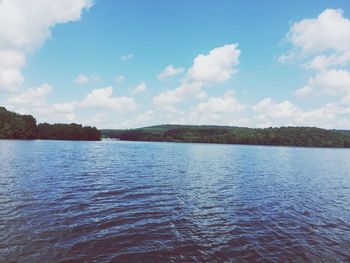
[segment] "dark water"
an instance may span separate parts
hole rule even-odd
[[[37,262],[274,262],[350,262],[350,149],[328,149],[165,143],[29,141],[0,141],[0,262]]]

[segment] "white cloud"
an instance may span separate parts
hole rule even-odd
[[[8,91],[17,91],[19,87],[23,82],[24,80],[24,78],[21,73],[20,69],[14,68],[9,68],[0,71],[0,89]]]
[[[134,117],[136,118],[131,118],[125,121],[121,122],[121,124],[117,127],[122,128],[136,128],[148,126],[150,125],[150,121],[152,121],[155,112],[151,110],[147,110],[147,111],[141,113],[136,116]],[[157,124],[159,124],[158,122]]]
[[[17,90],[24,80],[21,70],[25,63],[26,54],[40,47],[51,34],[51,29],[57,24],[79,20],[84,9],[88,9],[92,4],[92,0],[78,0],[74,1],[68,0],[53,0],[49,1],[35,0],[2,0],[0,3],[0,89],[5,90]]]
[[[51,104],[47,103],[47,97],[53,90],[51,86],[47,84],[44,84],[36,88],[30,88],[22,93],[9,98],[5,103],[6,107],[11,110],[24,114],[30,114],[34,116],[38,121],[43,122],[71,122],[75,120],[75,115],[74,113],[76,102],[70,102]]]
[[[155,125],[160,123],[158,121],[154,122],[155,112],[152,110],[147,110],[143,112],[139,113],[131,114],[125,119],[121,116],[117,116],[113,112],[105,111],[98,112],[92,115],[88,118],[84,118],[79,121],[85,125],[95,126],[101,129],[122,129],[137,128],[147,126],[149,126],[151,122]]]
[[[168,65],[158,76],[158,79],[161,80],[166,80],[183,72],[184,72],[185,69],[182,67],[177,67],[177,68],[172,65]]]
[[[238,101],[235,97],[233,91],[227,91],[223,96],[219,97],[210,97],[205,101],[191,108],[189,112],[183,113],[181,117],[177,121],[177,123],[194,124],[205,124],[228,125],[237,125],[243,123],[243,118],[240,116],[246,107]]]
[[[316,75],[316,76],[312,81],[313,84],[319,86],[330,94],[337,95],[339,94],[350,93],[350,74],[348,71],[342,70],[337,70],[333,69],[331,70],[322,72]]]
[[[240,51],[238,48],[238,44],[230,44],[219,47],[212,50],[206,55],[198,55],[194,60],[192,67],[188,70],[185,78],[182,82],[181,85],[174,89],[165,91],[159,94],[153,98],[153,103],[158,106],[160,106],[171,111],[175,110],[175,108],[169,104],[175,104],[180,102],[189,96],[193,96],[199,99],[204,99],[208,96],[206,94],[202,89],[203,87],[221,83],[230,79],[237,71],[235,67],[239,62]]]
[[[336,95],[341,96],[345,95],[350,94],[350,72],[346,71],[347,70],[336,69],[332,69],[330,70],[322,71],[319,73],[314,77],[309,80],[308,85],[315,88],[318,88],[326,93],[330,95]]]
[[[230,79],[234,73],[238,71],[234,68],[239,62],[239,57],[241,52],[238,48],[238,44],[232,44],[226,45],[216,48],[210,51],[208,55],[199,54],[194,60],[193,66],[188,70],[187,77],[188,81],[196,81],[201,82],[208,85],[213,84],[224,82]]]
[[[251,123],[255,126],[261,128],[276,126],[295,126],[295,121],[294,123],[296,117],[301,115],[302,111],[293,104],[287,100],[280,102],[276,102],[272,100],[273,99],[269,98],[265,98],[256,104],[252,106],[252,111],[257,114],[252,116]]]
[[[298,97],[303,97],[308,95],[311,94],[314,89],[313,88],[313,87],[306,85],[301,88],[297,90],[296,90],[294,94]]]
[[[350,107],[348,106],[338,104],[334,103],[327,103],[327,104],[312,110],[308,111],[304,111],[302,112],[294,118],[294,125],[310,126],[314,126],[332,129],[337,128],[344,128],[348,129],[350,127],[345,125],[348,121],[350,116]]]
[[[98,75],[94,74],[87,75],[83,74],[79,74],[79,76],[78,74],[74,80],[75,83],[78,84],[82,85],[85,84],[92,82],[97,82],[101,79],[100,78]]]
[[[306,63],[305,66],[312,69],[321,70],[336,66],[342,66],[346,65],[349,60],[350,62],[350,51],[349,51],[339,54],[323,55],[319,55],[315,57],[309,62]]]
[[[74,80],[75,83],[80,84],[85,84],[89,82],[89,78],[85,75],[83,74],[79,74]]]
[[[107,111],[101,111],[103,112],[98,112],[94,114],[88,118],[82,119],[80,122],[84,124],[84,125],[93,126],[100,128],[118,128],[118,125],[115,124],[116,121],[115,118],[111,118],[110,113]]]
[[[275,102],[270,98],[265,98],[251,108],[257,115],[253,116],[252,120],[255,120],[255,125],[255,126],[259,127],[282,126],[314,126],[324,128],[349,128],[344,126],[349,118],[350,112],[350,107],[348,106],[337,103],[329,103],[320,107],[311,110],[305,111],[299,108],[287,100],[282,102]],[[252,126],[254,126],[254,123],[251,122]]]
[[[23,82],[25,78],[21,74],[20,69],[24,66],[25,62],[25,56],[22,52],[16,51],[9,49],[0,49],[0,89],[11,91],[16,91]],[[1,41],[1,36],[0,39]]]
[[[22,67],[25,63],[25,56],[23,53],[14,51],[15,50],[7,49],[9,50],[3,49],[1,49],[0,51],[0,55],[1,67],[2,65],[3,69],[10,68],[18,68]]]
[[[169,107],[169,104],[174,104],[178,103],[186,98],[186,96],[191,95],[198,96],[203,95],[201,88],[202,88],[203,84],[199,82],[194,82],[190,83],[184,83],[175,89],[166,91],[161,93],[155,97],[153,99],[153,103],[158,106],[164,106],[172,111],[173,111],[174,107]]]
[[[317,53],[329,50],[340,52],[349,51],[350,49],[350,20],[343,16],[343,11],[339,9],[325,9],[316,19],[305,19],[299,22],[293,24],[287,36],[287,37],[295,47],[299,48],[305,53]]]
[[[40,47],[51,34],[50,30],[54,25],[79,20],[84,9],[91,7],[93,1],[89,0],[77,0],[73,1],[69,0],[53,0],[49,1],[35,0],[2,0],[0,3],[0,23],[1,47],[13,47],[27,50],[31,50]]]
[[[207,93],[203,91],[198,91],[200,92],[196,92],[195,97],[196,99],[203,100],[207,98],[208,98],[208,94]]]
[[[79,121],[85,124],[92,125],[98,125],[101,127],[106,127],[106,123],[97,120],[98,113],[96,118],[85,119],[76,119],[76,111],[80,111],[86,108],[96,108],[99,110],[105,110],[102,112],[110,112],[111,114],[121,116],[132,112],[136,110],[137,106],[133,98],[129,97],[117,97],[113,96],[113,88],[109,87],[100,89],[94,89],[89,93],[80,101],[76,101],[60,102],[52,104],[48,102],[48,96],[53,90],[51,86],[47,84],[44,84],[36,88],[31,88],[20,94],[10,97],[5,103],[5,107],[16,112],[24,114],[30,114],[37,118],[38,122],[74,122]],[[107,118],[111,123],[116,120],[112,118]],[[106,117],[107,113],[102,116]],[[121,124],[119,123],[116,127]]]
[[[26,91],[7,100],[7,103],[12,105],[15,106],[21,106],[32,107],[41,106],[45,103],[45,99],[48,93],[52,92],[52,88],[49,84],[44,84],[36,88],[30,88],[26,90]]]
[[[146,82],[142,82],[131,90],[131,94],[134,95],[145,92],[147,88],[146,84],[144,83]]]
[[[277,61],[281,63],[285,63],[290,61],[294,59],[295,55],[295,53],[293,52],[288,52],[290,53],[280,55],[277,60]]]
[[[72,101],[74,102],[57,103],[56,102],[53,106],[55,111],[58,112],[66,113],[73,112],[75,109],[77,103],[75,102],[77,101]]]
[[[275,119],[289,119],[297,115],[300,111],[296,106],[287,100],[284,101],[279,103],[274,102],[271,98],[265,98],[256,104],[252,107],[253,111],[263,116],[268,116]]]
[[[305,112],[300,109],[293,122],[297,124],[313,124],[325,127],[332,125],[336,126],[345,122],[341,121],[347,113],[347,106],[350,102],[350,72],[343,68],[350,62],[350,20],[344,16],[343,10],[337,9],[325,9],[317,18],[305,19],[295,23],[291,27],[287,35],[287,38],[293,46],[292,53],[301,60],[301,65],[309,69],[313,69],[317,71],[314,76],[309,78],[307,84],[303,87],[295,91],[295,95],[299,97],[317,93],[322,96],[335,96],[339,98],[339,102],[329,103],[324,106]],[[345,118],[349,118],[348,114]]]
[[[287,35],[287,38],[295,49],[289,53],[293,59],[295,56],[296,52],[301,51],[301,57],[307,60],[303,65],[307,67],[321,71],[338,66],[344,66],[350,59],[350,20],[343,16],[343,11],[339,9],[326,9],[316,18],[302,20],[293,24],[290,29]],[[287,56],[281,55],[282,60]]]
[[[116,83],[119,84],[123,83],[125,80],[126,79],[124,75],[117,75],[115,78]]]
[[[125,55],[121,56],[121,60],[123,61],[127,61],[133,58],[135,56],[132,54],[127,54],[129,55]]]
[[[201,112],[206,113],[204,112],[219,113],[228,113],[241,112],[244,108],[244,106],[234,97],[234,93],[233,91],[229,91],[222,97],[211,97],[207,99],[208,100],[197,105],[195,109],[197,112]]]
[[[91,107],[104,109],[108,109],[114,111],[115,113],[122,114],[134,111],[136,110],[137,106],[133,98],[129,97],[113,97],[113,87],[105,87],[107,88],[95,89],[91,91],[91,92],[87,94],[85,98],[81,101],[80,106],[85,107]]]
[[[336,116],[334,110],[333,112],[334,106],[334,105],[329,104],[322,107],[314,109],[310,111],[305,112],[301,112],[299,115],[294,117],[294,121],[295,125],[310,126],[315,126],[329,128],[333,127],[334,129],[333,123]]]
[[[305,19],[293,24],[287,34],[287,40],[292,44],[294,49],[286,55],[281,55],[278,61],[282,62],[292,60],[296,58],[300,58],[307,61],[303,65],[308,68],[319,70],[327,69],[327,68],[346,65],[350,60],[350,20],[345,17],[341,9],[325,9],[317,18]]]
[[[182,95],[180,91],[181,91],[181,87],[178,88],[174,90],[170,90],[165,92],[160,93],[160,94],[153,98],[153,102],[154,104],[159,106],[162,105],[175,104],[181,101],[183,96]]]

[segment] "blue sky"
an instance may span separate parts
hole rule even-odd
[[[167,123],[198,124],[215,124],[257,127],[290,125],[295,126],[316,126],[328,128],[350,128],[350,3],[346,1],[231,1],[188,0],[170,1],[159,0],[147,1],[135,0],[127,1],[97,0],[54,0],[44,4],[39,0],[2,0],[0,4],[0,66],[0,104],[14,111],[33,114],[39,121],[56,122],[77,122],[102,128],[128,128]]]

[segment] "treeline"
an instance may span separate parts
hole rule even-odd
[[[36,139],[38,136],[38,131],[36,121],[34,117],[30,115],[22,115],[12,112],[8,111],[4,108],[0,106],[0,139]]]
[[[167,126],[157,126],[131,130],[126,130],[123,132],[119,130],[114,133],[111,129],[107,132],[101,131],[103,137],[117,138],[121,140],[140,141],[156,141],[179,142],[210,143],[235,144],[269,145],[292,146],[319,147],[350,147],[350,136],[343,132],[310,127],[291,127],[271,128],[259,129],[232,127],[207,126]]]
[[[94,127],[84,127],[78,124],[51,124],[45,123],[37,125],[36,120],[33,116],[29,115],[21,115],[13,112],[7,111],[4,107],[0,107],[0,139],[36,139],[59,140],[100,140],[101,135],[99,131]]]
[[[88,140],[93,141],[100,140],[101,135],[99,131],[94,127],[87,126],[85,127],[79,124],[52,124],[44,123],[38,125],[38,139],[59,140]]]

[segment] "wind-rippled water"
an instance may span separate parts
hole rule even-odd
[[[326,149],[202,144],[121,142],[12,141],[0,141],[0,262],[226,262],[350,262],[350,149]]]

